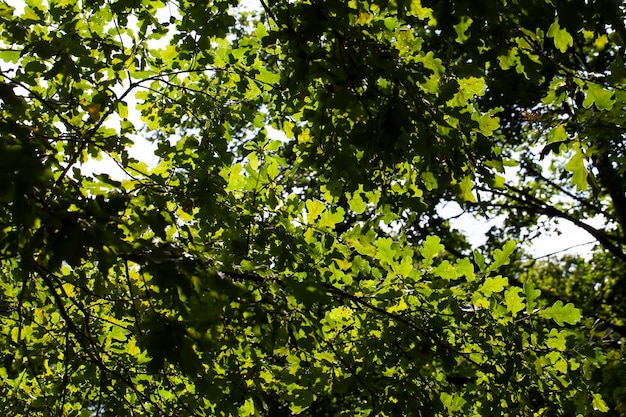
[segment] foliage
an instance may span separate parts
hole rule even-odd
[[[1,365],[3,412],[10,416],[90,415],[521,415],[594,415],[609,411],[625,414],[624,388],[613,379],[623,368],[623,279],[626,214],[622,115],[626,104],[622,5],[609,1],[516,1],[484,2],[434,0],[261,2],[261,14],[242,11],[235,0],[204,2],[27,0],[23,11],[0,2],[0,157]],[[576,258],[529,262],[520,243],[537,232],[539,216],[570,221],[592,235],[599,243],[591,264]],[[508,215],[484,250],[474,250],[440,213],[439,204],[456,200],[476,216]],[[138,157],[130,146],[147,140],[154,146],[154,162]],[[92,173],[84,164],[95,159],[112,160],[118,170]],[[584,221],[597,215],[605,218],[605,228],[593,228]]]

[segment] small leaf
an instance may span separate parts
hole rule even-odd
[[[501,69],[507,70],[515,65],[519,60],[517,51],[517,47],[512,47],[507,53],[506,55],[502,55],[498,57],[499,64]]]
[[[258,22],[256,28],[255,33],[256,37],[260,40],[267,36],[268,34],[266,26],[261,22]]]
[[[444,392],[440,393],[440,399],[443,405],[447,408],[450,413],[460,411],[463,407],[466,401],[459,393],[455,393],[451,394]]]
[[[547,143],[549,144],[557,142],[564,142],[568,140],[568,136],[564,124],[559,124],[558,126],[554,128],[548,133],[547,138]]]
[[[505,287],[508,286],[508,279],[501,276],[497,276],[495,277],[486,279],[479,289],[479,291],[487,297],[494,293],[498,293],[504,290]]]
[[[423,257],[428,261],[432,261],[433,258],[445,248],[440,242],[440,238],[437,236],[428,236],[425,241],[423,245],[419,250]]]
[[[307,223],[312,224],[320,215],[325,209],[324,204],[320,201],[316,199],[312,200],[307,200],[305,204],[307,212]]]
[[[541,290],[535,289],[534,283],[531,281],[526,281],[523,286],[524,291],[526,299],[526,308],[528,314],[533,314],[536,303],[535,301],[539,296],[541,294]]]
[[[243,171],[243,167],[241,163],[237,163],[230,167],[228,175],[228,185],[226,189],[228,191],[241,191],[244,186],[246,182],[246,178],[242,171]]]
[[[603,50],[605,47],[608,41],[608,39],[607,35],[604,34],[597,37],[594,42],[594,46],[599,50]]]
[[[421,180],[424,185],[428,191],[432,191],[432,190],[437,188],[438,186],[437,180],[435,176],[434,176],[432,172],[426,171],[421,174]]]
[[[117,104],[117,110],[120,118],[125,119],[129,118],[128,117],[128,104],[123,101],[118,101]]]
[[[456,267],[460,275],[466,277],[467,281],[471,282],[476,279],[474,270],[474,266],[469,258],[463,258],[456,261]]]
[[[567,332],[564,330],[551,329],[551,330],[545,343],[551,348],[556,349],[563,352],[566,348],[566,342]]]
[[[601,394],[594,393],[592,396],[592,405],[595,411],[596,410],[602,412],[608,412],[609,408],[603,399],[601,395]]]
[[[329,211],[324,211],[322,214],[320,219],[318,223],[318,227],[323,228],[328,228],[333,229],[336,224],[343,221],[345,211],[342,207],[338,207],[337,211],[333,212]]]
[[[482,253],[477,250],[474,250],[473,255],[474,253],[474,261],[480,270],[481,271],[485,272],[486,266],[485,259]]]
[[[476,202],[476,198],[472,192],[473,188],[473,184],[471,179],[470,176],[465,176],[467,177],[464,177],[460,184],[459,184],[461,189],[462,197],[465,201],[474,202]]]
[[[100,112],[101,107],[100,104],[96,103],[92,103],[84,107],[87,112],[88,112],[90,116],[93,121],[99,121],[101,117]]]
[[[421,0],[412,0],[410,6],[410,14],[419,18],[420,19],[424,19],[432,16],[432,9],[428,8],[422,6]]]
[[[604,89],[601,85],[591,82],[586,83],[587,88],[585,91],[585,98],[583,102],[583,107],[587,109],[591,107],[594,103],[599,110],[611,110],[615,102],[614,96],[614,92]]]
[[[509,289],[505,291],[505,304],[507,309],[514,317],[519,312],[524,309],[525,305],[523,298],[519,294],[522,290],[518,287],[514,287]]]
[[[516,247],[516,243],[513,241],[508,241],[501,250],[497,248],[493,253],[493,260],[487,269],[487,272],[491,272],[497,270],[501,266],[509,264],[510,260],[509,256],[512,254]]]
[[[441,278],[448,280],[456,279],[460,277],[461,273],[451,264],[445,259],[441,264],[431,272],[435,275]]]
[[[238,415],[243,417],[252,416],[255,414],[255,406],[253,400],[249,397],[240,408],[239,406]]]
[[[559,24],[559,19],[557,18],[552,24],[548,30],[547,36],[553,38],[555,46],[563,53],[565,53],[569,47],[573,46],[573,38],[566,30],[561,28]]]
[[[575,184],[578,191],[582,191],[586,189],[588,184],[587,178],[588,176],[588,171],[585,165],[584,160],[584,156],[581,149],[579,144],[577,143],[572,146],[575,149],[575,153],[566,165],[565,169],[573,173],[572,180],[573,184]]]
[[[462,16],[460,23],[453,26],[457,34],[455,41],[462,44],[470,37],[466,33],[473,21],[470,17]]]
[[[320,361],[325,361],[331,364],[335,363],[336,362],[336,358],[334,354],[334,353],[327,351],[324,351],[320,352],[315,352],[314,355],[315,359],[319,360]]]
[[[375,241],[376,251],[376,258],[382,261],[390,264],[394,262],[394,258],[397,252],[392,248],[393,240],[390,238],[380,238]]]
[[[580,320],[581,316],[581,311],[577,308],[571,303],[564,305],[562,301],[558,300],[551,307],[547,308],[539,313],[542,317],[551,319],[555,321],[558,325],[562,326],[566,323],[571,324],[576,324]]]
[[[371,237],[365,234],[360,234],[359,231],[355,231],[343,236],[344,240],[357,251],[360,255],[371,256],[376,253],[376,248],[372,245],[372,241]]]
[[[356,214],[360,214],[364,212],[366,208],[366,204],[359,193],[355,192],[349,202],[350,209],[356,213]]]

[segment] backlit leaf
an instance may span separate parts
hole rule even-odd
[[[560,27],[559,23],[559,19],[557,18],[548,29],[547,36],[553,38],[555,46],[563,53],[565,53],[569,47],[573,46],[573,39],[571,35],[564,29]]]
[[[426,261],[431,260],[445,248],[440,242],[442,242],[438,236],[428,236],[425,240],[422,247],[420,248],[420,252]]]
[[[579,144],[575,143],[573,147],[575,153],[568,162],[565,167],[569,171],[573,173],[572,182],[576,185],[576,189],[579,191],[585,190],[588,185],[587,179],[588,175],[588,171],[585,164],[585,159]]]
[[[608,412],[609,408],[602,397],[601,394],[595,393],[593,394],[592,395],[592,405],[595,411],[596,410],[602,412]]]
[[[307,212],[307,224],[311,224],[324,212],[325,208],[324,204],[320,201],[315,199],[313,200],[307,200],[305,205]]]
[[[585,92],[585,98],[583,102],[583,108],[590,108],[593,104],[600,110],[611,110],[615,102],[614,93],[604,88],[600,85],[596,83],[592,82],[587,82]]]
[[[579,321],[581,317],[581,313],[580,309],[576,308],[572,303],[569,303],[564,305],[562,301],[558,299],[552,306],[540,311],[539,314],[540,316],[554,320],[558,325],[563,326],[565,323],[570,324],[575,324]]]
[[[476,198],[473,192],[473,183],[470,177],[471,176],[465,176],[459,185],[461,189],[462,197],[465,201],[474,202],[476,201]]]
[[[529,280],[523,283],[523,288],[526,299],[526,306],[528,314],[533,314],[536,304],[536,299],[541,295],[541,290],[536,289],[534,285],[533,281]]]
[[[525,303],[523,297],[519,295],[522,289],[518,287],[513,287],[506,290],[504,295],[506,308],[513,316],[516,316],[518,312],[522,311],[525,307]]]
[[[500,276],[495,277],[487,278],[483,284],[479,287],[479,291],[488,297],[494,293],[498,293],[504,290],[508,285],[508,278]]]

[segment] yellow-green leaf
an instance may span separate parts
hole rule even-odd
[[[339,206],[335,212],[328,211],[324,211],[322,214],[320,219],[318,223],[318,227],[323,228],[328,228],[332,229],[335,225],[343,221],[345,210]]]
[[[569,47],[573,46],[573,38],[566,30],[561,28],[559,24],[559,19],[557,18],[552,24],[548,30],[547,35],[548,37],[553,38],[555,46],[563,53],[565,53]]]
[[[551,319],[555,321],[558,325],[562,326],[566,323],[571,324],[576,324],[580,320],[581,316],[581,311],[577,308],[571,303],[564,305],[562,301],[558,300],[552,306],[547,308],[539,313],[542,317]]]
[[[516,316],[518,312],[522,311],[524,309],[525,305],[523,298],[519,293],[523,290],[518,287],[512,287],[505,291],[505,303],[507,310],[514,316]]]
[[[351,210],[358,214],[360,214],[364,212],[366,208],[366,204],[359,193],[355,192],[351,199],[349,201],[349,205]]]
[[[584,156],[581,149],[579,144],[572,145],[575,150],[574,154],[567,164],[566,163],[565,169],[573,173],[572,182],[575,184],[578,191],[581,191],[587,188],[588,182],[587,180],[588,172],[584,162]]]
[[[453,26],[457,34],[456,42],[460,43],[464,43],[470,37],[466,33],[473,21],[470,17],[462,16],[461,21],[457,24]]]
[[[505,287],[508,286],[508,279],[501,276],[495,276],[497,277],[487,278],[478,290],[487,297],[494,293],[498,293],[504,290]]]
[[[396,255],[396,251],[392,248],[393,240],[389,238],[380,238],[375,241],[376,251],[376,258],[382,261],[390,264],[393,263],[394,259]]]
[[[465,176],[459,185],[461,189],[462,197],[465,201],[474,202],[476,202],[476,198],[473,193],[473,183],[470,176]]]
[[[307,223],[312,224],[320,215],[325,209],[325,205],[320,201],[316,199],[312,200],[307,200],[305,204],[307,212]]]
[[[600,85],[592,82],[586,82],[585,98],[583,102],[583,107],[589,109],[593,104],[600,110],[611,110],[615,102],[614,93],[604,88]]]
[[[440,243],[441,239],[437,236],[428,236],[423,245],[421,249],[420,247],[420,252],[425,259],[429,261],[431,260],[439,253],[444,249],[444,246]]]
[[[601,395],[601,394],[594,393],[592,396],[592,405],[595,411],[596,410],[602,412],[608,412],[609,408],[603,399]]]

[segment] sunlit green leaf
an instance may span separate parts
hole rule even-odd
[[[596,83],[592,82],[586,82],[585,98],[583,104],[584,108],[589,108],[594,105],[600,110],[611,110],[615,102],[614,93],[604,88],[600,85]]]
[[[504,290],[508,285],[508,278],[500,276],[495,277],[487,278],[483,284],[479,287],[479,291],[487,297],[494,293],[498,293]]]
[[[520,294],[522,291],[522,289],[518,287],[513,287],[506,290],[504,295],[506,308],[514,316],[525,308],[525,303],[523,298]]]
[[[564,305],[562,301],[558,299],[552,306],[540,311],[539,314],[540,316],[554,320],[558,325],[563,326],[564,323],[571,324],[575,324],[579,321],[581,317],[581,313],[580,309],[576,308],[572,303],[568,303]]]
[[[547,33],[548,37],[553,38],[555,46],[563,53],[565,53],[569,47],[573,46],[573,40],[572,36],[568,33],[566,29],[560,27],[559,20],[558,17],[552,24],[549,28]]]
[[[595,411],[596,410],[602,412],[608,412],[609,408],[600,394],[596,393],[592,394],[592,405]]]

